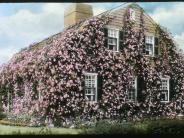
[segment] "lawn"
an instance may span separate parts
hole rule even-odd
[[[62,128],[56,128],[40,127],[28,127],[12,126],[4,125],[0,125],[0,135],[9,135],[16,134],[14,135],[23,134],[36,134],[40,135],[49,134],[58,134],[56,135],[62,134],[64,135],[69,134],[76,135],[74,134],[79,134],[81,130],[80,129],[76,129]]]

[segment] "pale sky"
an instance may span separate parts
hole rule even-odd
[[[38,42],[52,35],[60,32],[63,30],[64,16],[64,8],[72,3],[0,3],[0,65],[7,62],[12,56],[14,54],[33,43]],[[175,41],[176,41],[180,48],[184,50],[184,8],[184,2],[139,2],[138,4],[158,23],[163,26],[169,29],[173,36]],[[87,3],[92,5],[93,9],[94,15],[100,14],[102,12],[123,4],[119,2],[113,3],[109,3]]]

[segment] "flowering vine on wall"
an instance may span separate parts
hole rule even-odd
[[[168,33],[164,31],[158,25],[159,38],[159,42],[161,54],[152,59],[143,55],[142,52],[144,48],[145,34],[144,22],[143,17],[143,12],[140,16],[141,24],[138,30],[133,27],[133,23],[129,18],[128,8],[123,20],[125,26],[121,29],[124,31],[123,42],[120,43],[121,51],[117,53],[108,50],[104,45],[105,39],[103,29],[110,19],[106,16],[102,18],[93,18],[77,24],[67,29],[57,38],[47,45],[40,49],[36,49],[31,46],[17,53],[7,64],[2,67],[0,74],[0,89],[3,94],[3,105],[4,111],[9,111],[18,116],[23,113],[55,121],[61,120],[65,121],[69,118],[75,118],[80,117],[84,119],[89,119],[94,118],[98,119],[111,118],[117,119],[118,118],[132,120],[142,119],[142,117],[159,116],[174,117],[179,113],[183,113],[184,93],[181,88],[183,84],[184,71],[183,56],[176,51],[176,47]],[[84,94],[84,72],[98,73],[98,102],[92,104],[86,101]],[[170,77],[172,87],[171,91],[173,96],[169,103],[160,103],[160,93],[159,89],[161,82],[161,76],[166,75]],[[138,76],[138,80],[142,82],[142,86],[138,92],[138,102],[126,102],[127,90],[130,86],[129,83],[133,75]],[[11,109],[8,108],[10,104]]]

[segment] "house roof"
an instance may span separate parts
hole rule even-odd
[[[40,55],[36,52],[40,52],[39,50],[50,47],[51,45],[52,47],[52,43],[54,39],[55,40],[62,37],[64,33],[68,30],[72,29],[76,30],[82,26],[85,21],[90,19],[93,18],[97,17],[100,18],[105,15],[108,16],[110,16],[116,14],[117,11],[123,9],[127,7],[131,7],[138,8],[142,10],[143,10],[138,4],[134,3],[125,3],[121,5],[112,9],[106,11],[100,14],[87,19],[81,21],[73,25],[63,29],[63,31],[53,35],[37,43],[35,43],[31,45],[30,46],[23,49],[19,52],[14,55],[10,61],[16,64],[17,62],[21,62],[21,59],[24,60],[26,60],[27,57],[25,56],[24,58],[18,58],[21,54],[23,52],[28,51],[26,52],[31,52],[31,55]],[[36,53],[38,54],[35,54]]]
[[[145,13],[144,9],[137,4],[135,3],[126,3],[128,2],[124,3],[116,7],[106,11],[97,15],[81,21],[75,24],[63,29],[63,31],[48,37],[48,38],[45,39],[37,43],[32,45],[31,47],[33,47],[30,49],[35,48],[42,48],[42,47],[43,46],[48,43],[51,39],[57,38],[58,36],[62,35],[63,32],[67,30],[72,28],[76,29],[80,27],[86,20],[97,17],[100,18],[105,15],[107,16],[111,16],[111,15],[113,16],[118,10],[123,9],[128,7],[132,7],[140,9],[144,11],[144,13]],[[146,14],[148,18],[149,18],[151,22],[155,24],[155,22],[150,16]],[[42,45],[42,46],[39,46],[41,45]]]

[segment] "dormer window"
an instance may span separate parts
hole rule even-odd
[[[130,16],[130,20],[134,21],[135,19],[135,10],[134,10],[130,8],[129,11]]]
[[[154,36],[148,35],[145,37],[145,46],[143,50],[143,53],[146,55],[154,56]]]
[[[116,29],[108,29],[108,46],[107,47],[108,49],[116,52],[119,51],[119,43],[118,45],[119,37],[119,31]]]

